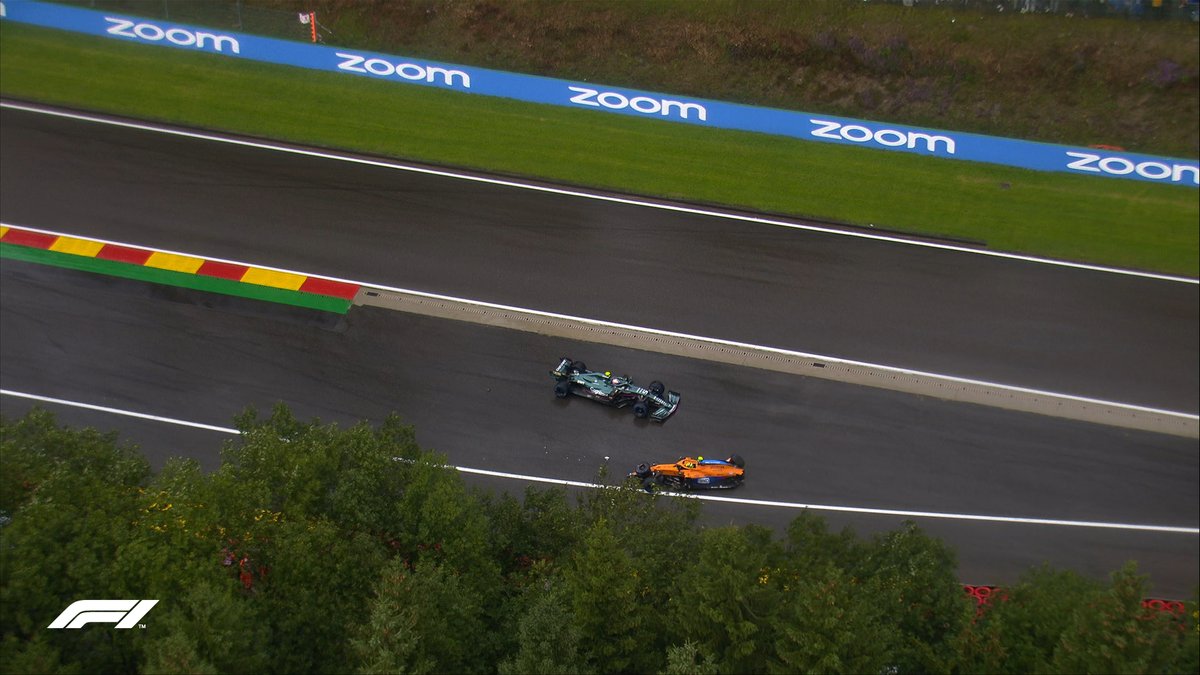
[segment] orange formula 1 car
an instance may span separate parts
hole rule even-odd
[[[744,461],[739,455],[735,454],[724,460],[706,459],[702,457],[683,457],[673,463],[655,464],[640,464],[630,476],[635,476],[641,480],[644,488],[650,492],[657,487],[678,490],[734,488],[742,484],[744,477]]]

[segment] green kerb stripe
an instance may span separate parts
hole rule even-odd
[[[348,312],[352,302],[343,299],[298,291],[294,291],[250,284],[218,278],[160,269],[9,244],[0,243],[0,257],[97,273],[148,282],[183,287],[199,290],[344,314]]]

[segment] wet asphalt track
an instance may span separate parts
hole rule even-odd
[[[506,303],[1193,412],[1197,409],[1197,287],[819,235],[189,141],[0,111],[0,217],[4,222]],[[738,496],[809,503],[1053,518],[1196,526],[1199,474],[1195,442],[799,378],[366,309],[354,309],[344,324],[281,308],[6,262],[0,277],[0,370],[4,387],[225,426],[243,405],[287,400],[301,413],[329,420],[378,419],[392,409],[417,426],[420,442],[467,466],[588,481],[607,454],[615,469],[692,450],[712,455],[736,449],[749,459],[752,479]],[[1197,536],[929,520],[921,524],[959,548],[964,581],[1001,584],[1043,559],[1101,577],[1129,558],[1138,558],[1163,595],[1183,598],[1197,582]],[[666,382],[686,396],[679,416],[664,426],[646,425],[583,400],[555,402],[546,370],[561,353]],[[224,436],[62,408],[62,419],[122,429],[158,463],[168,454],[188,454],[213,467]],[[795,513],[762,507],[708,506],[713,521],[786,523]],[[897,517],[830,515],[866,533],[895,526]],[[29,404],[3,396],[4,414],[17,414]],[[599,284],[617,274],[633,282]]]
[[[0,273],[0,355],[4,388],[223,426],[246,404],[264,408],[284,400],[301,415],[346,423],[362,418],[378,421],[393,409],[417,428],[419,441],[464,466],[582,481],[591,480],[607,455],[613,471],[626,471],[639,462],[695,452],[714,456],[737,450],[747,458],[751,478],[733,496],[764,500],[945,512],[1196,527],[1198,456],[1192,439],[1122,430],[884,391],[582,343],[368,308],[354,308],[342,323],[327,315],[5,260]],[[1009,584],[1021,569],[1046,561],[1102,577],[1129,558],[1137,558],[1165,596],[1184,597],[1197,582],[1198,539],[1195,535],[919,519],[922,526],[958,547],[964,581]],[[646,378],[660,377],[685,396],[679,413],[665,425],[645,423],[582,399],[555,400],[548,370],[563,353]],[[49,405],[67,422],[119,429],[160,465],[170,455],[184,454],[215,468],[225,435]],[[759,522],[782,528],[797,512],[787,509],[710,504],[705,507],[711,522]],[[826,513],[832,524],[851,524],[863,534],[897,526],[902,518]],[[31,404],[4,396],[0,408],[7,415],[18,415]],[[469,480],[520,493],[519,481]]]
[[[0,219],[7,223],[526,307],[1191,413],[1200,409],[1200,287],[758,225],[283,154],[4,110],[0,111],[4,150],[0,155]]]

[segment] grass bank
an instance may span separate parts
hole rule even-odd
[[[253,6],[317,12],[334,44],[514,71],[772,107],[1076,145],[1110,144],[1141,152],[1196,158],[1200,149],[1200,26],[1184,20],[1133,20],[1096,18],[1104,4],[1077,2],[1071,16],[1015,13],[1009,0],[970,3],[921,1],[909,8],[876,0],[621,0],[396,0],[376,4],[353,0],[245,0]],[[157,3],[143,3],[142,11],[153,11]]]
[[[1200,202],[1193,188],[1047,173],[818,144],[749,133],[699,129],[662,122],[509,101],[125,43],[6,23],[0,25],[0,91],[7,96],[305,143],[571,183],[983,242],[995,249],[1196,276],[1200,267]]]

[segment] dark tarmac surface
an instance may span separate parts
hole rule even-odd
[[[0,219],[7,223],[532,308],[1190,413],[1200,409],[1200,286],[1152,280],[697,216],[155,134],[4,109],[0,114],[4,150],[0,155]]]
[[[366,308],[355,308],[343,321],[330,315],[6,260],[0,266],[0,361],[3,388],[222,426],[248,403],[263,409],[284,400],[301,416],[345,423],[397,413],[417,428],[419,441],[463,466],[589,482],[607,457],[613,472],[690,452],[714,456],[736,451],[748,458],[748,483],[727,496],[814,504],[1196,527],[1200,462],[1194,440],[1109,428],[840,384]],[[920,525],[959,550],[960,578],[969,583],[1010,584],[1023,569],[1046,561],[1102,579],[1128,559],[1137,559],[1160,597],[1187,598],[1198,581],[1200,536],[1185,534],[918,518]],[[644,380],[661,379],[684,395],[679,413],[664,425],[639,422],[627,411],[613,410],[582,399],[555,400],[548,370],[563,353]],[[189,455],[213,469],[228,435],[50,405],[62,422],[119,430],[159,465],[170,455]],[[791,509],[705,503],[707,522],[758,522],[782,529],[798,512]],[[831,526],[851,525],[863,535],[894,528],[902,517],[826,512]],[[521,493],[520,481],[473,477],[468,482]],[[32,403],[3,395],[0,408],[6,416],[20,415]]]

